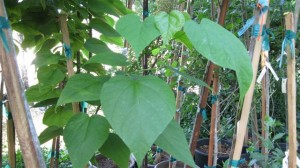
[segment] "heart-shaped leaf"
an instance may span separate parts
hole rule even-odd
[[[79,113],[71,118],[67,124],[65,129],[63,133],[64,141],[68,150],[74,168],[80,168],[84,167],[91,158],[96,151],[104,144],[108,137],[109,131],[109,124],[104,117],[98,115],[94,115],[90,117],[84,113]]]
[[[133,77],[121,76],[116,76],[104,84],[100,98],[101,98],[102,106],[105,116],[115,131],[122,139],[134,155],[137,160],[138,165],[141,165],[143,159],[147,151],[157,138],[165,129],[173,117],[175,110],[175,101],[173,92],[167,84],[159,78],[152,76],[141,77],[137,76]]]
[[[48,53],[41,53],[36,55],[36,57],[33,62],[34,63],[36,68],[37,68],[47,65],[53,64],[57,64],[60,60],[64,60],[65,58],[62,56],[58,54],[54,54],[50,53],[46,52]]]
[[[86,65],[92,63],[100,63],[113,66],[124,66],[129,65],[129,62],[127,62],[127,59],[123,54],[115,53],[111,51],[106,51],[108,52],[103,52],[95,55],[88,60],[89,61],[84,64]]]
[[[114,28],[102,20],[100,19],[92,19],[89,25],[96,30],[102,34],[106,35],[107,36],[115,37],[119,37],[120,35]]]
[[[129,43],[132,47],[136,54],[136,57],[139,57],[140,52],[145,48],[156,38],[161,34],[159,32],[155,25],[154,17],[151,16],[145,19],[144,22],[141,22],[140,17],[134,14],[129,14],[119,19],[119,20],[116,25],[116,29]]]
[[[49,127],[48,127],[40,134],[38,138],[39,138],[40,144],[43,144],[48,141],[58,136],[63,134],[63,128],[61,127],[55,126],[51,126]]]
[[[248,89],[252,80],[253,75],[251,61],[245,47],[238,38],[237,38],[230,32],[225,29],[219,25],[207,19],[202,19],[200,25],[193,21],[187,21],[184,27],[185,32],[197,51],[217,65],[234,70],[236,71],[237,77],[239,83],[240,91],[240,96],[243,97]]]
[[[55,109],[55,106],[51,106],[53,107],[48,108],[45,113],[43,119],[43,123],[48,126],[56,126],[63,127],[73,115],[73,114],[71,106],[60,106]]]
[[[41,86],[49,85],[50,86],[54,86],[58,84],[60,82],[66,77],[65,72],[63,72],[62,68],[61,68],[56,65],[51,65],[49,66],[44,66],[38,69],[37,73],[37,77]]]
[[[87,39],[84,45],[85,48],[89,51],[93,53],[99,53],[109,50],[106,44],[103,42],[97,39],[93,38],[88,38],[90,39]]]
[[[62,92],[60,97],[57,103],[57,106],[68,103],[75,102],[86,101],[99,100],[99,95],[101,91],[103,84],[110,78],[106,76],[103,76],[97,77],[90,74],[76,74],[69,79],[65,87]]]
[[[119,167],[123,168],[127,168],[129,163],[130,150],[118,135],[111,133],[110,133],[108,138],[105,143],[104,143],[100,149],[101,154],[102,154],[107,157],[112,159],[113,161],[117,163]]]
[[[57,98],[60,96],[61,90],[59,89],[54,89],[50,86],[45,86],[41,87],[37,85],[33,85],[35,86],[32,86],[26,90],[26,97],[28,102],[36,102],[50,99]]]
[[[159,14],[155,16],[155,22],[158,29],[159,29],[162,36],[162,38],[164,42],[164,44],[168,44],[169,40],[172,39],[176,32],[180,31],[182,28],[185,22],[185,18],[183,14],[180,11],[174,10],[169,13],[164,12],[160,12]]]
[[[184,133],[181,127],[173,120],[172,120],[164,131],[157,139],[155,143],[157,145],[177,159],[193,167],[197,167],[194,162],[193,158],[189,149],[189,145],[188,144]]]

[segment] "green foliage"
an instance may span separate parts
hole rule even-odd
[[[60,97],[57,103],[57,106],[68,103],[75,102],[86,101],[99,100],[99,95],[101,92],[102,87],[105,82],[110,78],[106,76],[103,76],[97,77],[90,74],[76,74],[70,78],[66,86],[62,92]]]
[[[104,114],[114,130],[122,139],[136,157],[138,165],[141,165],[144,156],[148,149],[167,126],[170,121],[171,121],[175,111],[175,101],[174,96],[171,90],[165,82],[154,76],[145,76],[147,77],[133,76],[129,77],[125,76],[116,76],[104,84],[100,97]],[[132,133],[127,133],[130,129]]]
[[[156,26],[160,32],[163,40],[164,42],[164,44],[168,44],[170,39],[172,39],[176,32],[180,31],[182,28],[185,22],[185,20],[184,16],[180,11],[174,10],[169,13],[169,14],[165,12],[162,12],[155,16],[155,20]]]
[[[154,144],[156,144],[173,156],[173,157],[178,159],[183,162],[188,164],[193,167],[197,167],[194,162],[192,156],[188,147],[188,143],[187,142],[184,134],[180,126],[173,120],[172,120],[164,131],[157,139]]]
[[[43,123],[48,126],[53,126],[64,127],[69,119],[71,118],[73,114],[71,106],[60,106],[56,108],[54,107],[56,106],[51,106],[53,107],[48,108],[45,113],[43,119]]]
[[[240,94],[242,98],[248,89],[252,80],[252,67],[250,59],[246,50],[244,46],[234,35],[223,28],[219,25],[207,19],[203,19],[200,24],[200,25],[196,23],[191,21],[187,21],[184,27],[185,32],[197,51],[210,60],[214,63],[223,67],[232,69],[236,71],[240,89]]]
[[[69,120],[63,133],[64,140],[68,149],[73,166],[73,167],[78,168],[84,167],[91,158],[96,151],[104,144],[108,137],[109,129],[109,124],[105,118],[101,116],[97,115],[90,117],[86,114],[81,113],[74,116]]]
[[[98,54],[97,54],[89,59],[89,61],[87,61],[85,65],[92,63],[100,63],[113,66],[125,66],[129,65],[129,63],[124,55],[116,53],[109,51],[105,52],[102,52]]]
[[[40,145],[41,144],[42,144],[60,135],[62,135],[63,131],[63,128],[56,126],[49,126],[51,127],[47,127],[39,136]]]
[[[119,20],[116,25],[116,29],[129,43],[135,52],[137,58],[138,58],[141,51],[146,47],[156,38],[160,35],[159,32],[156,27],[154,17],[150,16],[151,17],[146,18],[144,22],[141,22],[139,17],[138,16],[133,14],[130,14],[125,16],[120,19]]]

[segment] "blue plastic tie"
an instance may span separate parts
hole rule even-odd
[[[65,55],[68,59],[72,59],[72,51],[70,46],[65,43],[63,45],[65,53]]]
[[[83,101],[82,103],[81,101],[81,105],[83,109],[86,109],[88,105],[88,103]]]
[[[205,108],[201,108],[200,110],[202,117],[202,118],[204,121],[207,120],[207,112]]]
[[[9,164],[8,164],[4,167],[7,168],[11,168]]]
[[[211,104],[214,104],[218,99],[218,95],[212,95],[211,100]]]
[[[270,48],[269,35],[271,35],[271,37],[274,41],[275,37],[274,35],[269,28],[268,30],[264,24],[262,32],[263,41],[262,39],[262,50],[265,51],[270,51]]]
[[[5,115],[6,116],[8,120],[12,119],[12,114],[6,109],[8,108],[6,108],[4,103],[2,103],[2,111],[3,115]]]
[[[210,166],[204,165],[204,168],[216,168],[216,166]]]
[[[255,24],[252,28],[252,34],[250,34],[254,37],[258,37],[259,36],[260,26],[259,24]]]
[[[170,158],[170,162],[175,162],[176,160],[177,159],[171,156]]]
[[[230,160],[229,165],[234,167],[238,167],[240,164],[245,163],[245,159],[244,158],[240,160]]]
[[[253,17],[247,20],[245,25],[238,31],[238,36],[240,36],[244,34],[253,24],[255,20],[255,19],[254,15]]]
[[[182,86],[178,86],[178,90],[184,93],[186,92],[186,88]]]
[[[157,147],[156,152],[157,153],[162,153],[163,151],[161,148]]]
[[[282,65],[282,61],[284,54],[285,49],[288,44],[290,47],[292,58],[296,57],[295,56],[295,48],[292,40],[296,38],[296,33],[290,30],[287,30],[285,36],[285,37],[282,43],[281,53],[280,58],[279,65],[280,69]]]
[[[143,15],[144,17],[148,17],[149,16],[149,12],[147,11],[143,11]]]
[[[10,50],[9,47],[7,38],[3,30],[4,29],[8,29],[10,28],[8,19],[2,16],[0,16],[0,34],[3,45],[7,53],[9,53]]]

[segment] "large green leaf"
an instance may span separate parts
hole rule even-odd
[[[116,76],[104,84],[100,97],[102,104],[102,108],[107,119],[116,132],[130,149],[130,150],[135,156],[139,165],[141,165],[144,156],[149,148],[164,130],[172,119],[175,111],[175,101],[173,92],[166,83],[157,77],[151,76],[142,77],[138,76],[129,77],[125,76]]]
[[[52,86],[54,86],[61,82],[66,77],[65,72],[62,71],[62,67],[61,69],[58,65],[52,65],[48,66],[44,66],[38,69],[37,73],[37,77],[39,81],[39,85],[43,86],[47,85]]]
[[[40,87],[39,85],[35,85],[33,86],[32,86],[26,90],[26,97],[28,102],[36,102],[45,100],[54,98],[58,98],[60,96],[61,90],[59,89],[54,89],[50,86],[46,86]]]
[[[117,163],[119,167],[124,168],[128,168],[130,154],[130,150],[118,135],[111,133],[110,133],[108,138],[101,148],[100,149],[101,154],[102,154],[107,157],[112,159],[115,163]]]
[[[129,65],[129,62],[127,62],[127,59],[123,54],[115,53],[111,51],[106,51],[108,52],[105,52],[97,54],[89,59],[88,62],[85,63],[85,65],[92,63],[100,63],[108,65],[117,66],[124,66]]]
[[[57,103],[57,106],[68,103],[75,102],[84,101],[99,100],[99,95],[100,95],[103,84],[110,78],[106,76],[103,76],[97,77],[90,74],[76,74],[69,79],[65,87],[62,92],[60,97]]]
[[[120,0],[88,0],[88,8],[89,8],[94,12],[99,13],[106,13],[117,16],[119,15],[123,15],[127,13],[127,10],[123,4]]]
[[[122,37],[111,37],[103,35],[100,35],[100,39],[104,42],[105,42],[109,43],[114,44],[120,47],[123,47],[124,43]]]
[[[86,64],[82,65],[82,68],[88,71],[89,72],[94,72],[98,75],[101,76],[99,75],[104,75],[106,74],[106,70],[104,68],[102,64],[96,63],[89,63],[91,64]]]
[[[48,108],[45,113],[43,119],[43,123],[48,126],[57,126],[61,127],[65,126],[68,121],[73,115],[72,109],[71,106],[60,106],[56,108],[54,107],[56,106],[51,106],[53,107]]]
[[[176,32],[177,32],[182,29],[183,26],[185,22],[185,18],[183,14],[179,11],[175,10],[172,10],[170,13],[162,12],[155,16],[155,22],[158,29],[159,29],[162,36],[162,38],[164,42],[164,44],[168,44],[169,40],[172,39]]]
[[[91,158],[96,151],[103,145],[108,137],[109,129],[109,124],[104,117],[98,115],[94,115],[90,117],[84,113],[79,113],[71,118],[67,124],[65,129],[63,133],[64,141],[68,150],[72,163],[74,168],[80,168],[84,167]]]
[[[64,57],[58,54],[53,54],[49,52],[45,53],[44,51],[44,53],[40,53],[36,55],[36,57],[33,62],[35,64],[36,68],[37,68],[48,65],[53,64],[57,64],[59,60],[61,60],[65,59]]]
[[[95,53],[99,53],[109,50],[106,44],[103,42],[97,39],[93,38],[88,38],[90,39],[87,39],[84,45],[85,48],[89,51]]]
[[[140,17],[134,14],[129,14],[119,19],[119,20],[116,25],[116,28],[119,33],[127,40],[132,47],[135,52],[137,57],[139,57],[140,52],[151,43],[154,39],[158,37],[160,33],[159,32],[155,25],[154,17],[151,16],[147,18],[144,22],[141,22]]]
[[[56,126],[51,126],[49,127],[48,127],[40,134],[38,138],[39,138],[40,144],[42,144],[58,136],[63,134],[63,128]]]
[[[193,49],[193,45],[188,38],[184,31],[181,30],[179,31],[178,32],[174,34],[173,38],[177,41],[178,41],[184,44],[188,49],[192,51]]]
[[[242,98],[247,91],[251,83],[253,74],[252,69],[251,61],[247,52],[244,46],[239,39],[235,37],[232,33],[228,31],[219,25],[207,19],[202,19],[200,25],[193,21],[187,21],[184,27],[184,30],[190,40],[193,44],[197,51],[217,65],[237,71],[236,72],[240,89],[240,94]]]
[[[173,120],[172,120],[164,131],[157,139],[155,143],[157,145],[177,159],[193,167],[197,167],[194,162],[193,158],[189,149],[189,145],[188,144],[184,133],[181,127]]]
[[[89,24],[92,28],[96,30],[102,34],[106,35],[107,36],[115,37],[119,37],[120,35],[114,28],[102,20],[100,19],[92,19],[90,23]]]

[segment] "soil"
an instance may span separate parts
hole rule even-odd
[[[231,148],[230,145],[226,144],[221,144],[221,148],[219,148],[218,153],[218,157],[224,157],[229,156]],[[209,145],[202,145],[198,147],[199,150],[204,153],[208,153],[209,151]]]
[[[118,168],[118,166],[114,164],[114,162],[112,160],[101,155],[97,156],[96,159],[98,164],[97,167],[100,168]]]

